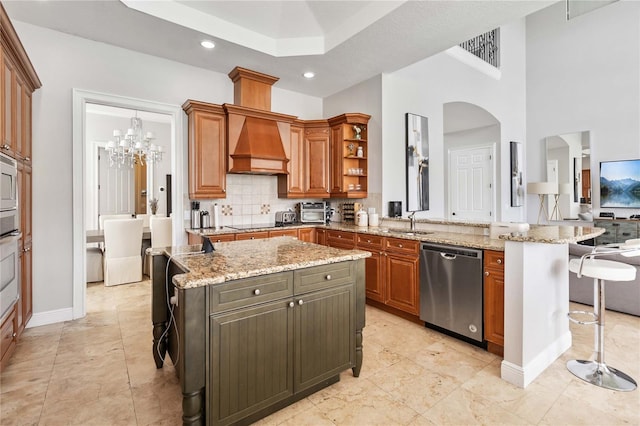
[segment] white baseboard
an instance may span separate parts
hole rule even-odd
[[[73,308],[65,308],[63,309],[55,310],[44,312],[38,313],[34,313],[29,321],[26,326],[26,328],[29,328],[46,325],[67,321],[72,320],[73,318]]]
[[[572,334],[568,331],[557,339],[525,366],[520,366],[503,360],[501,364],[501,378],[510,383],[521,388],[525,388],[561,355],[572,346]]]

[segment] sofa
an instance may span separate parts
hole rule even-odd
[[[635,266],[636,270],[636,277],[634,281],[620,282],[607,281],[605,287],[605,309],[640,316],[640,256],[630,257],[625,257],[620,254],[598,258],[623,262]],[[575,273],[569,272],[569,296],[570,300],[578,303],[589,305],[593,305],[594,294],[593,289],[593,279],[584,276],[578,279]],[[569,259],[579,258],[583,255],[592,251],[594,247],[590,246],[577,244],[569,244]]]

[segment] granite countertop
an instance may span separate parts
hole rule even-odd
[[[199,253],[200,245],[195,245],[168,249],[164,251],[187,273],[175,275],[172,280],[176,286],[184,289],[222,283],[228,281],[327,264],[360,259],[371,256],[369,252],[357,250],[344,250],[300,241],[291,237],[274,237],[274,238],[215,243],[215,252],[205,254]]]
[[[596,237],[604,233],[605,229],[601,228],[577,226],[559,225],[532,225],[528,231],[500,235],[499,238],[507,241],[532,242],[556,244],[567,243],[573,243]]]
[[[415,232],[409,229],[409,220],[400,218],[396,219],[384,218],[380,227],[362,227],[347,223],[313,224],[303,224],[279,228],[257,228],[249,230],[241,230],[225,227],[218,229],[191,230],[187,228],[187,232],[196,233],[202,235],[215,235],[233,233],[251,232],[302,227],[314,227],[330,230],[337,230],[419,241],[438,244],[456,245],[471,248],[504,251],[505,241],[534,242],[556,244],[576,242],[596,237],[604,232],[603,228],[563,225],[532,225],[527,232],[509,233],[498,235],[496,239],[489,236],[490,223],[440,219],[417,219]]]

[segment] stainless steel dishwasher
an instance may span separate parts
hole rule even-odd
[[[483,305],[482,250],[471,249],[461,247],[422,243],[420,257],[420,318],[430,327],[454,333],[458,337],[476,343],[483,343]]]

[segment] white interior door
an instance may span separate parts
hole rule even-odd
[[[112,214],[131,214],[135,213],[134,174],[132,167],[110,167],[108,155],[101,146],[98,150],[98,167],[99,171],[98,194],[98,209],[99,215]]]
[[[492,179],[493,175],[493,164],[492,147],[482,147],[453,150],[449,152],[450,163],[449,168],[449,183],[450,187],[449,196],[450,214],[452,219],[493,221],[492,211],[493,189]]]

